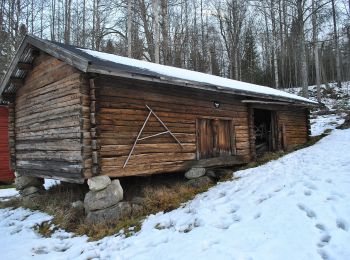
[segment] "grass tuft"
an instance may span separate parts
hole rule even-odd
[[[47,238],[51,237],[51,236],[58,228],[54,225],[53,225],[51,221],[45,221],[43,222],[35,225],[34,228],[35,231],[44,237]]]

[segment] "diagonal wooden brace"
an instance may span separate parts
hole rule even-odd
[[[149,113],[142,126],[131,149],[127,158],[123,166],[123,168],[125,168],[137,144],[137,142],[143,140],[161,135],[169,133],[181,147],[182,149],[184,148],[182,144],[170,130],[148,105],[145,106],[149,109]],[[166,130],[166,131],[152,135],[146,137],[140,138],[141,135],[143,130],[145,127],[152,113],[156,118],[162,125]]]

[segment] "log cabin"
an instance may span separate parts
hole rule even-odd
[[[0,184],[1,182],[8,183],[14,180],[14,174],[12,170],[10,169],[9,164],[9,146],[8,139],[9,141],[8,134],[8,110],[6,102],[5,102],[0,99]]]
[[[207,167],[243,164],[253,160],[262,152],[290,149],[307,141],[310,129],[309,116],[309,108],[316,104],[312,101],[283,91],[196,72],[84,49],[27,35],[18,50],[0,86],[0,94],[9,104],[10,165],[18,174],[44,178],[53,178],[69,182],[82,183],[93,176],[104,175],[111,177],[137,176],[184,171],[194,167]]]

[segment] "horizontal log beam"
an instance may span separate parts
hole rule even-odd
[[[220,157],[214,158],[204,159],[196,161],[187,162],[187,166],[190,168],[193,167],[209,167],[224,166],[241,165],[249,162],[248,160],[241,156],[223,156],[225,157]]]
[[[28,71],[32,70],[33,66],[31,63],[19,62],[17,64],[17,68],[20,70],[24,71]]]
[[[10,83],[16,86],[23,86],[24,82],[25,81],[21,78],[11,77],[10,79]]]

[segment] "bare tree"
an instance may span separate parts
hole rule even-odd
[[[154,50],[154,61],[155,63],[159,63],[160,61],[160,55],[159,36],[159,5],[158,0],[152,0],[153,17],[152,22],[153,26]]]
[[[320,77],[319,55],[318,42],[318,37],[317,18],[317,14],[315,10],[317,5],[316,0],[312,0],[312,17],[313,45],[314,56],[315,66],[316,83],[317,89],[317,98],[318,102],[321,102],[321,98],[320,85],[321,84]]]
[[[132,36],[131,32],[132,20],[132,0],[128,0],[128,4],[127,19],[127,45],[128,49],[127,54],[128,52],[128,57],[131,58],[132,56]]]
[[[341,70],[340,57],[339,48],[338,35],[337,28],[336,13],[334,0],[331,0],[332,4],[332,13],[333,21],[334,39],[335,48],[336,60],[336,76],[337,86],[340,87],[341,87]]]

